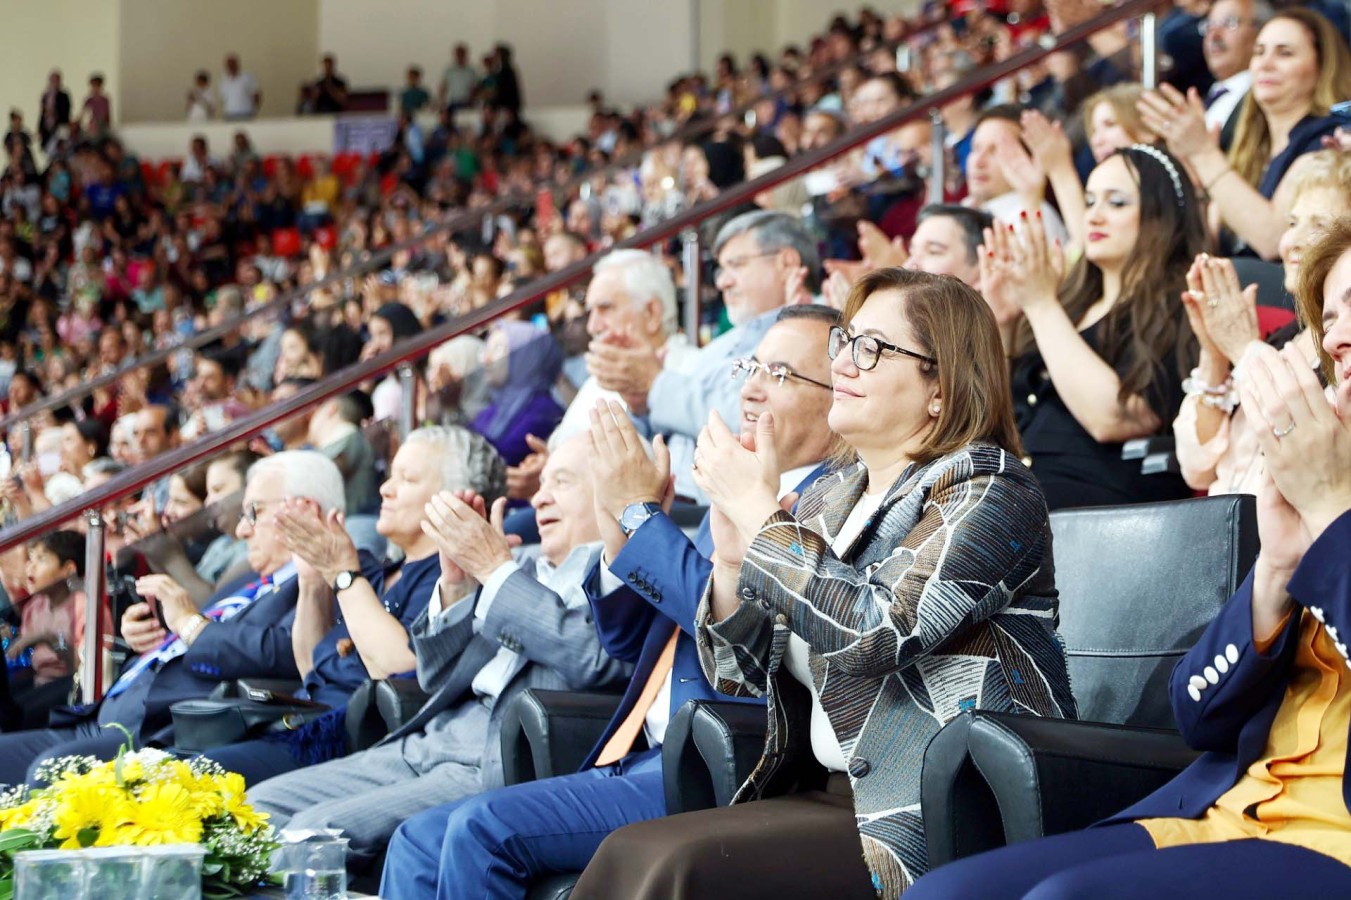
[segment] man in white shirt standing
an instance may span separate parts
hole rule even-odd
[[[1204,25],[1203,55],[1214,82],[1204,98],[1206,109],[1205,118],[1208,127],[1232,131],[1234,116],[1253,82],[1249,66],[1258,31],[1273,14],[1271,6],[1264,0],[1219,0],[1212,5]]]
[[[257,81],[252,74],[242,71],[238,54],[231,53],[224,58],[224,70],[219,81],[218,88],[221,98],[222,116],[227,120],[248,120],[257,116],[261,105],[262,95]]]
[[[453,118],[456,112],[471,105],[473,101],[473,95],[479,84],[479,74],[469,60],[469,51],[467,45],[460,43],[455,46],[453,52],[453,64],[445,68],[438,93],[438,101],[441,107],[449,109]]]

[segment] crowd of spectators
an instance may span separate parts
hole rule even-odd
[[[0,781],[24,781],[51,754],[116,750],[97,728],[115,720],[144,740],[174,740],[165,695],[204,695],[223,672],[303,680],[303,696],[339,712],[362,680],[415,671],[431,699],[399,739],[350,756],[324,716],[286,740],[264,737],[211,750],[281,823],[347,829],[360,871],[390,845],[383,892],[396,896],[513,891],[546,872],[589,869],[578,889],[589,896],[667,896],[695,870],[755,881],[762,846],[800,833],[844,843],[812,893],[899,896],[926,871],[917,778],[925,737],[966,707],[1074,718],[1075,706],[1057,621],[1047,510],[1246,491],[1261,496],[1265,578],[1289,577],[1350,506],[1322,390],[1345,406],[1344,299],[1322,306],[1351,246],[1351,139],[1341,105],[1351,97],[1345,6],[1237,0],[1177,2],[1160,23],[1166,65],[1155,90],[1134,82],[1139,44],[1127,23],[942,107],[944,196],[930,195],[936,123],[923,116],[705,223],[716,293],[695,340],[679,332],[679,248],[610,249],[650,225],[1092,17],[1102,6],[1086,0],[936,6],[928,29],[865,11],[803,47],[674,79],[662,103],[621,115],[596,96],[589,132],[560,147],[529,131],[506,47],[479,74],[460,47],[433,95],[410,69],[396,144],[376,160],[260,158],[243,131],[222,159],[199,137],[181,164],[143,167],[116,139],[55,137],[41,173],[16,121],[0,202],[0,347],[10,412],[303,287],[305,299],[116,382],[7,436],[14,467],[0,494],[17,517],[51,505],[595,252],[605,252],[588,281],[436,348],[408,383],[392,374],[286,421],[248,447],[150,486],[139,500],[105,510],[112,552],[143,599],[116,613],[135,660],[91,720],[0,738]],[[717,809],[687,828],[744,852],[707,854],[664,821],[660,747],[671,711],[721,693],[802,707],[772,724],[765,766],[799,733],[831,778],[823,799],[775,808],[776,828]],[[527,687],[582,689],[628,682],[626,701],[581,774],[502,791],[497,731],[508,701]],[[1237,596],[1248,646],[1345,647],[1270,580]],[[59,541],[4,559],[5,588],[50,619],[66,593],[44,594],[30,568],[75,577]],[[302,95],[315,112],[340,108],[347,86],[332,59]],[[1147,475],[1123,445],[1172,437],[1177,469]],[[72,674],[72,616],[59,643],[32,690]],[[512,200],[461,231],[429,227],[502,198]],[[400,440],[387,427],[408,404],[423,426]],[[442,126],[425,136],[413,116],[435,101]],[[361,277],[327,279],[399,247]],[[478,131],[455,126],[463,106],[480,110]],[[709,513],[693,543],[675,526]],[[1299,428],[1304,472],[1284,440]],[[695,139],[669,139],[688,125],[708,125]],[[1155,846],[1188,841],[1159,826]],[[515,558],[516,542],[539,546],[539,557]],[[174,690],[136,692],[150,678]]]

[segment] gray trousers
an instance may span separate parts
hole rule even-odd
[[[400,742],[364,750],[348,757],[305,768],[264,781],[249,790],[249,800],[256,808],[269,814],[274,827],[295,829],[340,828],[349,839],[349,867],[359,872],[380,854],[399,825],[408,817],[429,808],[462,799],[483,791],[479,767],[449,760],[421,772],[407,762]]]

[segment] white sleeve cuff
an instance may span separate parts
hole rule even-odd
[[[461,621],[470,614],[473,604],[472,598],[467,596],[458,601],[454,602],[448,607],[443,607],[440,582],[438,580],[429,599],[428,614],[429,631],[434,633]]]
[[[519,565],[514,561],[509,561],[501,564],[487,579],[480,590],[474,611],[475,623],[475,633],[481,631],[491,606],[497,594],[510,576],[519,571]]]
[[[625,582],[613,573],[603,555],[603,553],[600,561],[599,582],[599,595],[602,597],[606,596],[624,586]]]

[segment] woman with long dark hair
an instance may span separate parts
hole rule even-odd
[[[1087,184],[1083,255],[1060,283],[1064,254],[1049,243],[1041,219],[1035,215],[1017,229],[1001,225],[988,232],[981,260],[984,290],[991,301],[1021,308],[1022,316],[1011,336],[1013,397],[1028,461],[1042,486],[1050,509],[1185,497],[1186,485],[1175,475],[1141,475],[1139,462],[1121,460],[1123,442],[1153,434],[1171,422],[1182,400],[1181,384],[1192,363],[1194,340],[1178,297],[1186,285],[1186,272],[1202,246],[1204,232],[1194,191],[1176,159],[1152,146],[1137,145],[1107,157],[1092,171]]]

